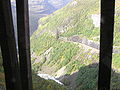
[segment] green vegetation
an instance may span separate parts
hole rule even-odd
[[[81,67],[78,73],[78,76],[76,80],[76,90],[81,90],[79,89],[84,90],[97,90],[97,85],[98,81],[97,83],[98,79],[98,64],[96,63],[92,64],[91,64],[87,66]],[[120,76],[120,74],[116,72],[113,70],[112,71],[111,86],[112,90],[119,90],[120,89],[120,85],[118,84],[120,84],[119,80]]]
[[[37,76],[37,74],[34,73],[32,74],[32,78],[33,78],[33,90],[68,90],[68,88],[55,82],[55,81],[52,80],[45,80],[46,79],[40,78],[39,76]],[[2,66],[2,58],[0,54],[0,90],[7,90],[5,89],[4,70],[3,70],[3,66]],[[1,54],[1,53],[0,53]],[[69,90],[70,90],[70,89]]]
[[[120,53],[116,54],[114,54],[113,57],[113,62],[112,65],[113,63],[113,68],[118,69],[120,68]]]
[[[98,68],[97,64],[96,67],[94,63],[93,67],[91,64],[91,66],[87,66],[81,67],[78,73],[78,76],[76,80],[76,85],[77,83],[76,89],[80,90],[78,89],[85,90],[96,90],[97,88],[98,73]]]
[[[92,20],[91,15],[95,14],[98,15],[100,14],[100,0],[73,0],[72,2],[67,5],[63,8],[57,11],[52,14],[42,18],[39,21],[39,26],[37,31],[32,35],[31,40],[31,47],[32,53],[34,53],[36,57],[33,58],[33,69],[35,72],[42,71],[42,67],[45,66],[52,68],[54,68],[53,72],[50,74],[59,77],[66,75],[68,75],[68,77],[73,75],[73,73],[78,72],[78,73],[76,80],[75,79],[76,87],[74,85],[73,87],[78,90],[93,90],[97,89],[97,85],[98,67],[96,66],[95,68],[88,65],[91,65],[98,62],[99,54],[98,56],[99,51],[94,48],[92,48],[76,42],[69,41],[69,38],[76,35],[77,36],[81,38],[85,38],[89,40],[93,40],[95,43],[100,41],[99,40],[99,36],[100,32],[99,27],[95,27]],[[119,72],[120,66],[120,60],[119,62],[120,56],[118,52],[117,54],[113,54],[113,64],[112,81],[111,88],[115,89],[119,89],[120,87],[118,86],[119,82],[120,74],[119,76],[120,70]],[[120,25],[119,27],[120,21],[119,23],[120,17],[120,1],[116,1],[116,5],[115,24],[114,41],[114,45],[116,49],[120,49]],[[71,87],[71,84],[69,79],[65,79],[62,81],[66,83],[64,84],[67,85]]]

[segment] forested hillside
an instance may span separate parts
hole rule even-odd
[[[99,20],[96,26],[91,16],[95,16],[99,17],[100,15],[100,1],[98,0],[73,0],[72,2],[67,5],[63,8],[57,11],[52,14],[42,18],[39,21],[39,26],[36,32],[32,35],[31,40],[32,61],[33,70],[36,72],[41,73],[46,73],[51,75],[57,78],[67,86],[71,87],[72,89],[83,90],[93,90],[97,89],[98,66],[99,60],[98,62],[99,54],[99,37],[100,33],[99,26]],[[119,23],[120,19],[120,1],[117,0],[116,3],[115,25],[114,43],[113,62],[112,80],[111,84],[111,88],[114,89],[120,89],[120,81],[119,83],[120,75],[120,54],[120,41],[120,31],[120,27]],[[97,17],[92,17],[95,18]]]
[[[64,86],[59,84],[52,80],[46,80],[42,78],[41,78],[36,74],[38,73],[34,73],[34,70],[32,74],[33,84],[33,90],[70,90],[68,88]],[[4,72],[3,68],[2,63],[1,50],[0,53],[0,90],[6,90],[5,85],[5,79]]]

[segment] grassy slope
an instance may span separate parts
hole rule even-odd
[[[87,0],[74,0],[74,1],[70,3],[65,7],[48,16],[41,19],[40,18],[38,30],[32,35],[31,40],[31,49],[33,54],[33,52],[38,56],[42,56],[41,62],[38,63],[33,65],[34,70],[36,68],[37,68],[36,71],[38,71],[40,70],[40,66],[45,66],[54,67],[55,71],[54,73],[58,71],[62,68],[65,67],[65,71],[64,74],[69,74],[69,75],[76,71],[80,70],[81,68],[90,64],[98,62],[98,55],[97,53],[93,53],[92,54],[91,49],[86,50],[80,45],[76,43],[62,41],[57,39],[56,40],[57,34],[54,32],[59,31],[65,31],[64,33],[60,33],[59,36],[60,37],[69,37],[75,35],[77,35],[81,37],[85,37],[88,39],[94,40],[95,41],[99,41],[99,38],[96,39],[95,37],[98,37],[100,32],[99,33],[99,28],[94,27],[94,26],[92,23],[92,19],[90,18],[92,14],[99,14],[99,1],[97,0],[91,0],[93,1]],[[120,13],[120,1],[117,1],[116,6],[116,11],[117,15],[115,17],[115,28],[114,41],[114,45],[119,47],[120,45],[120,35],[119,29],[120,29],[119,25],[120,15],[117,13]],[[113,57],[113,68],[115,69],[119,69],[120,67],[120,59],[119,61],[120,55],[118,54],[114,54]],[[87,75],[86,73],[92,72],[93,69],[87,68],[84,72],[80,72],[80,74],[83,73],[84,76],[87,77]],[[112,77],[114,86],[118,86],[118,82],[115,83],[114,79],[118,78],[120,76],[115,76],[115,75]],[[48,58],[48,55],[44,55],[45,52],[50,48],[52,47],[53,49],[48,53],[50,53]],[[96,80],[92,80],[95,81],[91,83],[90,86],[93,90],[94,87],[95,90],[96,86],[92,87],[92,83],[95,85],[96,82],[97,84]],[[97,69],[96,67],[94,71],[92,74],[97,74]],[[84,88],[86,83],[83,83],[80,88]],[[76,2],[78,3],[73,5],[72,4]],[[79,74],[78,78],[81,78],[79,77],[80,75]],[[35,59],[36,58],[32,59],[35,60]],[[83,82],[85,82],[84,79]],[[120,87],[116,87],[119,88],[120,88]]]
[[[93,26],[92,21],[90,17],[91,17],[91,14],[99,14],[99,4],[98,0],[93,0],[91,1],[87,0],[83,0],[79,1],[77,0],[73,0],[78,2],[76,3],[78,4],[74,5],[71,3],[69,4],[64,8],[60,10],[59,10],[56,12],[55,13],[43,18],[39,21],[40,25],[39,31],[45,29],[52,31],[55,31],[56,29],[60,30],[63,29],[61,28],[66,29],[66,33],[62,33],[61,36],[65,36],[67,37],[75,35],[77,35],[89,37],[92,39],[92,37],[99,35],[99,29],[94,27],[94,24]],[[68,28],[65,28],[66,27]]]
[[[92,21],[90,18],[91,14],[99,13],[99,9],[96,7],[99,7],[99,5],[98,1],[94,0],[93,1],[85,0],[80,0],[82,1],[75,0],[77,1],[77,5],[72,5],[72,3],[68,4],[65,8],[61,9],[54,13],[46,17],[42,18],[39,22],[40,23],[37,31],[32,35],[31,40],[31,48],[32,52],[35,52],[37,56],[41,55],[47,50],[51,47],[53,47],[54,55],[53,52],[50,59],[51,63],[51,64],[55,64],[53,63],[57,60],[59,64],[59,62],[61,58],[66,57],[64,60],[67,64],[67,62],[66,60],[70,61],[72,58],[74,56],[79,52],[81,48],[79,48],[77,44],[72,43],[68,42],[62,42],[58,40],[56,40],[55,30],[61,31],[62,29],[66,31],[65,33],[62,33],[58,36],[63,37],[69,37],[74,35],[78,35],[82,37],[87,37],[92,39],[94,37],[99,35],[99,28],[95,28],[93,24],[92,25]],[[42,30],[43,31],[47,31],[45,33],[41,35]],[[89,5],[91,7],[85,7]],[[93,3],[94,5],[94,6],[92,5]],[[87,2],[89,3],[84,3]],[[64,49],[64,53],[63,51]],[[65,49],[66,48],[68,49]],[[83,58],[84,60],[84,57]]]
[[[78,1],[79,0],[75,0],[72,2],[62,9],[61,9],[50,15],[41,19],[39,22],[40,23],[38,29],[33,35],[31,38],[31,48],[33,53],[34,51],[37,55],[41,55],[42,54],[51,47],[57,47],[53,49],[57,51],[55,51],[56,56],[57,55],[60,54],[64,49],[68,43],[66,42],[61,42],[58,40],[56,40],[55,32],[56,30],[61,31],[62,29],[66,31],[65,32],[60,34],[59,36],[65,37],[69,37],[74,35],[78,35],[82,37],[85,37],[91,39],[95,41],[99,41],[98,40],[94,40],[94,36],[95,37],[99,36],[99,28],[94,27],[94,26],[92,23],[91,17],[90,19],[91,14],[99,14],[99,4],[98,0],[94,0],[90,1],[88,0],[84,0]],[[115,31],[114,44],[115,46],[119,46],[120,36],[118,30],[120,29],[119,25],[120,15],[116,15],[115,20]],[[71,42],[69,46],[67,46],[68,49],[73,48],[74,55],[78,50],[74,51],[74,50],[79,46],[72,43]],[[116,13],[118,13],[120,12],[119,1],[117,1],[116,7]],[[75,6],[71,4],[74,2],[77,1],[77,4]],[[53,61],[55,56],[53,53],[52,59]],[[113,65],[117,61],[118,63],[118,60],[114,60],[116,61],[114,62],[113,60]],[[60,59],[61,54],[60,56],[59,56],[55,58]],[[40,33],[43,31],[45,31],[45,33],[43,34]],[[114,56],[116,59],[118,55],[114,55]],[[70,57],[74,56],[73,53]],[[57,48],[59,48],[59,53]],[[64,52],[66,53],[67,51],[65,50]],[[115,66],[118,66],[119,68],[119,64]],[[69,57],[69,55],[67,56]]]

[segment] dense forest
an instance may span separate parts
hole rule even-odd
[[[99,52],[100,30],[99,22],[100,12],[100,0],[73,0],[64,7],[56,11],[51,14],[39,19],[38,26],[39,24],[38,29],[34,32],[30,39],[31,39],[31,55],[32,59],[31,61],[32,65],[33,77],[33,84],[34,90],[96,90],[97,88],[98,75],[99,57]],[[116,6],[115,11],[116,9],[115,18],[114,40],[113,58],[112,67],[111,89],[115,90],[119,90],[120,88],[120,34],[120,1],[116,0]],[[0,56],[0,89],[5,89],[4,78],[4,71],[2,67],[2,59]],[[61,85],[52,80],[46,80],[38,76],[37,74],[47,74],[52,76],[64,84],[65,85]],[[94,20],[97,19],[97,21]]]

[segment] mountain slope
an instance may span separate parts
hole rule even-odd
[[[68,90],[68,88],[64,86],[59,84],[52,80],[46,80],[38,76],[36,76],[38,75],[34,73],[32,74],[33,82],[33,90],[45,90],[43,89],[48,90]],[[5,87],[5,81],[4,72],[2,64],[2,58],[0,54],[0,90],[6,90]]]
[[[41,18],[52,13],[57,10],[63,7],[67,4],[68,4],[68,2],[72,1],[70,0],[28,0],[29,2],[29,10],[30,24],[30,33],[32,36],[32,33],[36,30],[38,26],[38,22],[39,18]],[[16,23],[16,4],[15,0],[11,0],[13,15],[13,20],[14,18],[13,22],[14,21],[15,30],[16,30],[16,26],[17,28]]]
[[[99,36],[100,32],[99,27],[98,25],[97,28],[93,21],[92,16],[93,15],[99,15],[100,13],[100,9],[99,11],[100,4],[99,0],[91,0],[93,1],[87,0],[73,0],[73,1],[63,8],[57,11],[52,14],[40,19],[39,22],[39,26],[37,31],[33,34],[31,38],[31,42],[32,60],[33,70],[40,73],[46,73],[54,76],[57,78],[63,77],[62,78],[61,82],[62,80],[65,84],[67,81],[67,85],[71,87],[71,86],[75,88],[84,89],[86,84],[88,84],[88,88],[84,90],[95,90],[97,87],[97,79],[98,65],[94,68],[90,68],[89,65],[96,63],[98,63],[99,54],[99,50],[95,47],[99,46]],[[113,72],[112,82],[111,86],[114,86],[111,88],[115,89],[119,89],[120,88],[118,85],[120,84],[119,81],[120,75],[119,77],[120,70],[119,72],[120,67],[119,54],[120,52],[119,52],[113,54],[113,71],[115,71],[115,74]],[[114,48],[118,50],[119,51],[120,47],[120,42],[119,44],[120,39],[119,24],[120,17],[119,12],[120,14],[119,0],[116,4],[115,26],[114,43]],[[66,76],[68,77],[74,75],[77,71],[78,73],[76,78],[71,81],[71,77],[69,82],[69,81],[64,80]],[[86,78],[89,72],[92,72],[90,77],[95,77],[95,78],[92,83],[91,79],[93,79],[88,77],[86,81],[82,79],[81,78],[85,78]],[[69,83],[71,82],[75,82],[75,86],[74,87],[72,83]],[[83,72],[78,71],[82,69]],[[76,85],[80,86],[82,87],[77,87]],[[83,69],[82,68],[84,67],[88,67]],[[81,77],[81,73],[82,74],[84,75]],[[94,74],[95,76],[91,75]],[[82,81],[83,80],[83,83],[81,83]]]

